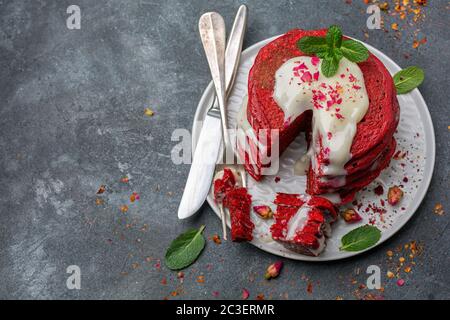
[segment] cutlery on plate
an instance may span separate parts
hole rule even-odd
[[[204,202],[209,192],[221,146],[222,137],[221,124],[221,115],[218,98],[216,97],[204,120],[198,142],[195,150],[192,164],[178,211],[178,217],[181,219],[188,218],[198,211]],[[229,94],[233,86],[235,76],[239,63],[246,24],[247,14],[247,9],[245,5],[241,5],[239,9],[232,28],[224,55],[225,65],[225,99]],[[224,38],[225,26],[222,24],[223,28],[222,35],[219,36]],[[213,20],[203,20],[208,24]]]

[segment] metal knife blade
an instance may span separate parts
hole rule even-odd
[[[196,146],[192,164],[178,211],[178,219],[184,219],[190,217],[198,211],[203,204],[208,194],[214,173],[216,163],[222,143],[222,136],[221,123],[220,119],[206,114],[200,134],[199,140]],[[233,86],[235,77],[239,62],[246,25],[247,15],[247,9],[245,5],[241,5],[238,11],[226,46],[225,61],[226,95],[228,96]],[[217,105],[217,98],[213,103]]]

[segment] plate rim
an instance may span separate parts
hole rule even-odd
[[[373,246],[361,251],[353,252],[346,252],[341,255],[324,258],[306,256],[294,253],[290,254],[271,248],[266,247],[263,243],[258,243],[253,240],[250,243],[263,251],[286,258],[299,261],[317,262],[334,261],[345,259],[359,255],[377,247],[398,233],[404,226],[414,215],[426,196],[428,190],[434,173],[436,153],[435,132],[433,123],[429,109],[423,97],[418,88],[416,88],[407,94],[412,96],[413,100],[418,99],[424,108],[421,116],[425,116],[424,123],[429,122],[428,130],[424,125],[424,137],[431,138],[431,143],[425,143],[425,147],[430,149],[429,157],[424,165],[424,178],[421,185],[422,186],[420,194],[416,195],[416,200],[411,205],[410,214],[399,222],[396,227],[386,231],[378,243]],[[195,150],[201,128],[199,124],[204,118],[206,114],[205,106],[212,100],[213,90],[213,82],[211,81],[205,89],[196,108],[192,129],[192,150]],[[245,49],[241,54],[241,61],[254,50],[258,50],[263,46],[281,36],[277,35],[258,42]],[[382,56],[386,59],[398,70],[402,69],[397,63],[388,56],[376,48],[361,40],[355,39],[365,45],[369,50],[378,57]],[[215,214],[220,218],[220,213],[214,205],[214,201],[208,192],[207,202]],[[427,175],[426,167],[428,163],[431,169]],[[426,133],[427,130],[430,134],[429,137]],[[429,152],[424,152],[427,156]]]

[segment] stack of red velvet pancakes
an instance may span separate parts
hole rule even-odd
[[[247,140],[251,147],[240,152],[245,154],[245,166],[248,173],[256,180],[262,179],[263,157],[261,148],[255,138],[257,131],[279,129],[279,150],[281,154],[301,132],[305,132],[309,147],[310,165],[307,171],[307,185],[306,192],[312,195],[335,193],[340,195],[342,204],[352,200],[356,192],[371,183],[389,163],[396,147],[396,142],[393,136],[399,120],[399,105],[397,100],[395,87],[391,76],[385,66],[371,53],[366,61],[354,65],[359,68],[361,75],[359,85],[351,83],[353,75],[349,68],[336,75],[352,87],[354,94],[348,94],[344,100],[340,98],[339,92],[343,90],[338,81],[335,88],[327,82],[319,83],[323,77],[315,67],[319,59],[315,57],[308,57],[308,63],[294,60],[306,56],[297,46],[298,40],[305,36],[326,36],[326,30],[310,31],[295,29],[268,44],[259,51],[248,78],[248,100],[246,114],[246,118],[254,134],[247,134]],[[354,129],[349,141],[347,154],[339,155],[339,159],[345,159],[338,170],[331,170],[333,164],[330,160],[329,151],[326,145],[333,134],[314,130],[322,119],[313,107],[297,113],[289,109],[292,117],[287,117],[287,109],[281,106],[276,96],[277,77],[286,76],[279,71],[290,61],[294,67],[286,66],[293,70],[294,76],[288,81],[299,81],[299,87],[312,92],[304,92],[312,95],[311,104],[316,107],[316,102],[325,102],[317,105],[322,113],[329,110],[335,113],[329,118],[339,124],[340,117],[344,118],[340,113],[361,90],[368,102],[360,119],[354,123]],[[263,151],[269,155],[272,142],[270,138]],[[300,82],[307,82],[307,86]]]

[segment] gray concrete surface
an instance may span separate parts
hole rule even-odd
[[[177,221],[176,212],[190,166],[172,164],[170,157],[172,147],[171,134],[176,127],[190,129],[196,105],[210,78],[197,31],[197,20],[204,11],[216,10],[224,16],[229,27],[240,1],[86,1],[1,1],[0,8],[0,298],[43,299],[161,299],[167,297],[171,299],[240,299],[242,287],[250,291],[250,299],[264,293],[265,299],[357,299],[367,294],[381,295],[388,299],[450,299],[450,277],[448,273],[450,240],[448,230],[450,207],[448,194],[449,180],[448,80],[450,49],[447,1],[430,1],[419,36],[427,36],[427,43],[416,49],[411,48],[415,26],[403,31],[400,39],[396,39],[392,31],[367,30],[364,1],[354,0],[351,5],[343,1],[246,1],[250,14],[245,47],[294,27],[319,28],[335,23],[342,26],[346,34],[362,39],[385,52],[402,66],[418,65],[425,69],[426,79],[421,91],[429,107],[436,131],[437,157],[434,177],[427,196],[412,220],[393,238],[372,251],[352,259],[331,263],[306,263],[284,260],[285,268],[279,278],[270,282],[263,279],[264,269],[278,258],[247,244],[223,243],[219,246],[210,241],[197,263],[186,270],[183,283],[160,262],[170,241],[185,229],[206,224],[206,237],[220,232],[220,223],[207,205],[191,220]],[[385,276],[402,253],[389,262],[385,252],[413,240],[421,242],[424,249],[410,273],[401,272],[406,284],[402,288]],[[366,281],[365,269],[372,264],[381,266],[383,292],[357,288]],[[66,9],[71,3],[81,6],[81,30],[67,30],[66,25]],[[81,269],[81,290],[68,290],[66,267],[77,264]],[[105,204],[96,205],[96,192],[103,183],[108,189],[101,197]],[[432,211],[436,203],[442,203],[447,213],[440,217]],[[153,108],[155,115],[150,118],[142,115],[145,107]],[[140,200],[130,204],[129,197],[132,192],[139,192]],[[124,215],[119,209],[126,203],[130,209]],[[127,173],[130,177],[129,184],[119,181]],[[205,282],[198,281],[201,274]]]

